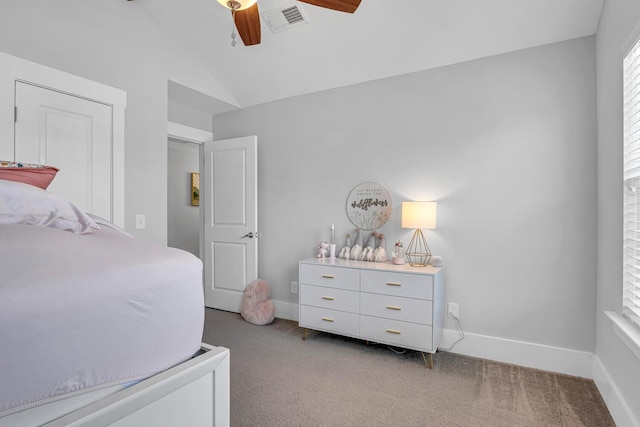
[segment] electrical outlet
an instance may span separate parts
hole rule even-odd
[[[137,229],[145,229],[146,227],[146,215],[144,214],[136,214],[136,218],[135,227]]]
[[[292,281],[291,284],[291,293],[293,294],[297,294],[298,292],[298,282]]]
[[[448,305],[448,317],[453,318],[458,318],[459,312],[459,307],[458,303],[454,303],[450,302]]]

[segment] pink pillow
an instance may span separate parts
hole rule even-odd
[[[49,185],[55,177],[59,169],[51,166],[4,161],[0,161],[0,179],[19,182],[32,185],[40,188],[46,190]]]
[[[270,288],[267,282],[261,279],[256,279],[247,285],[244,291],[242,304],[241,315],[247,322],[259,325],[263,325],[273,323],[275,316],[275,309],[272,301],[270,298]]]

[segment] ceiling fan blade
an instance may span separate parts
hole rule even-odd
[[[261,43],[261,32],[259,12],[257,2],[254,5],[244,10],[236,10],[234,13],[234,21],[239,34],[245,46],[256,45]]]
[[[298,0],[305,3],[341,12],[354,13],[360,4],[362,0]]]

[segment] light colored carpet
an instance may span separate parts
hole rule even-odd
[[[306,341],[302,340],[302,329],[294,322],[278,319],[271,325],[257,326],[244,321],[239,314],[207,309],[203,342],[230,348],[231,352],[231,425],[235,427],[248,426],[576,426],[615,426],[605,405],[592,380],[567,376],[443,352],[434,354],[434,369],[426,369],[420,353],[411,351],[399,355],[384,345],[367,345],[362,341],[313,331]]]

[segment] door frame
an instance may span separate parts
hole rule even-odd
[[[208,131],[169,121],[167,127],[168,138],[191,143],[202,144],[213,140],[213,132]]]
[[[199,167],[199,173],[202,174],[204,169],[203,150],[204,143],[207,142],[213,141],[213,133],[208,131],[169,121],[167,125],[167,144],[169,138],[174,140],[199,144],[199,157],[198,161]],[[204,263],[204,237],[203,239],[205,217],[203,212],[202,205],[198,206],[199,212],[199,253],[201,261]],[[203,275],[203,285],[204,283],[204,273]]]

